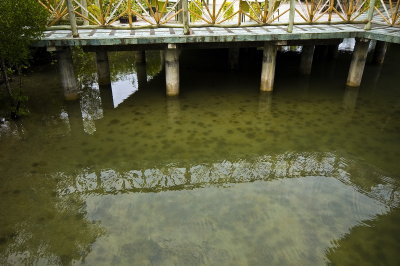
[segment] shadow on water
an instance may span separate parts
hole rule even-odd
[[[400,132],[398,78],[396,74],[399,47],[393,46],[383,67],[367,66],[362,86],[357,90],[344,87],[350,54],[341,52],[337,59],[326,63],[321,55],[315,58],[311,77],[298,74],[298,48],[279,53],[275,89],[273,93],[258,93],[261,52],[255,49],[241,49],[239,70],[230,70],[228,50],[188,50],[181,53],[181,96],[174,98],[165,97],[163,55],[160,51],[146,52],[146,65],[135,62],[135,55],[130,52],[110,53],[111,85],[98,87],[94,56],[75,52],[76,73],[82,89],[80,102],[63,102],[54,73],[51,68],[38,71],[26,78],[31,96],[31,117],[17,123],[6,122],[0,125],[0,198],[0,265],[26,264],[153,265],[315,265],[330,263],[335,265],[398,264],[396,253],[400,244],[398,237],[399,180]]]

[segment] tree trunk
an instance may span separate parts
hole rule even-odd
[[[7,67],[6,69],[5,63],[3,58],[0,59],[1,63],[1,67],[3,78],[5,83],[6,89],[8,93],[9,97],[13,96],[12,95],[11,89],[9,81],[7,71]]]

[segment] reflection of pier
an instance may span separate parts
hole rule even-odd
[[[192,189],[212,185],[227,185],[233,183],[243,183],[261,180],[267,181],[275,179],[311,176],[323,176],[337,179],[345,183],[354,185],[369,196],[389,205],[397,204],[400,199],[400,192],[396,186],[391,183],[390,179],[376,169],[370,169],[366,166],[365,172],[368,172],[368,178],[372,175],[385,182],[385,184],[378,184],[372,187],[364,186],[363,177],[367,178],[363,173],[353,173],[352,164],[359,163],[339,156],[333,153],[299,152],[297,153],[287,153],[275,155],[267,155],[250,160],[226,161],[185,166],[173,165],[158,166],[153,168],[132,170],[125,172],[118,172],[112,169],[93,171],[86,169],[76,176],[70,176],[59,173],[65,181],[61,193],[65,194],[76,193],[114,193],[131,191],[144,192],[154,192],[168,190]]]

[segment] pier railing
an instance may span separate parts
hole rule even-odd
[[[51,14],[48,23],[49,27],[71,23],[68,7],[75,16],[79,27],[106,27],[129,28],[164,27],[182,27],[186,26],[195,27],[213,26],[226,27],[232,27],[266,25],[288,25],[288,32],[292,31],[293,25],[310,24],[323,24],[348,23],[367,24],[366,29],[371,29],[371,22],[394,27],[400,27],[400,0],[36,0]]]

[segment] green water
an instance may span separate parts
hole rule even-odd
[[[185,50],[181,56],[181,96],[173,99],[166,98],[161,54],[157,52],[147,53],[148,66],[135,66],[134,58],[130,52],[111,53],[112,89],[97,86],[93,56],[76,55],[76,74],[82,87],[81,101],[72,103],[64,102],[55,65],[38,67],[24,78],[25,93],[29,95],[29,116],[17,122],[8,121],[0,125],[0,265],[295,265],[399,265],[400,235],[400,138],[400,94],[398,70],[400,47],[392,46],[383,66],[367,65],[360,89],[349,89],[344,87],[351,54],[341,52],[336,60],[327,60],[322,50],[317,50],[311,77],[302,76],[298,73],[299,53],[279,53],[275,89],[272,94],[258,93],[261,51],[242,50],[239,71],[229,71],[226,50]]]

